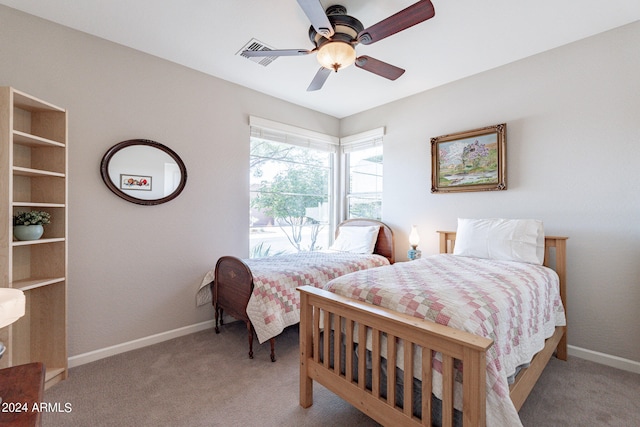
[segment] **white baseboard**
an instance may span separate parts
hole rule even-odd
[[[155,344],[214,327],[214,321],[211,320],[200,323],[168,331],[116,345],[70,357],[68,360],[69,369],[75,367],[111,356]]]
[[[608,366],[627,371],[640,374],[640,362],[627,359],[578,347],[570,345],[568,345],[568,355],[577,357]]]
[[[68,360],[69,368],[75,367],[111,356],[155,344],[214,327],[214,321],[210,320],[196,324],[172,330],[112,346],[71,357]],[[635,361],[570,345],[568,345],[568,355],[577,357],[619,369],[635,373],[640,373],[640,362]],[[225,320],[225,324],[235,320],[230,318]]]

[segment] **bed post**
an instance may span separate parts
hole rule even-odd
[[[456,232],[448,231],[436,231],[439,235],[439,253],[444,254],[449,253],[453,253],[454,247],[455,246]]]
[[[486,352],[475,349],[468,348],[464,348],[463,390],[463,425],[469,425],[481,427],[486,425]]]
[[[300,306],[301,310],[300,315],[299,336],[300,354],[300,404],[303,408],[307,408],[311,406],[313,402],[313,382],[307,373],[307,358],[311,357],[313,349],[312,332],[312,327],[313,315],[312,308],[309,304],[309,295],[300,291]]]
[[[560,295],[567,319],[567,300],[566,277],[566,245],[567,237],[547,236],[545,244],[545,265],[547,265],[549,256],[547,252],[551,246],[555,248],[555,270],[559,277]],[[565,327],[563,335],[557,347],[556,357],[561,360],[566,361],[568,357],[567,348],[567,328]]]

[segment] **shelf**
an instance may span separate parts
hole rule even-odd
[[[25,241],[27,244],[41,241],[48,243],[62,241],[66,235],[67,231],[67,223],[66,206],[62,204],[52,203],[20,202],[13,202],[12,207],[12,211],[13,215],[23,212],[27,212],[35,210],[41,210],[47,212],[50,216],[50,223],[44,225],[43,234],[39,240],[35,241]],[[17,239],[11,239],[12,243],[16,243],[21,242]],[[9,234],[13,237],[13,228]]]
[[[23,241],[15,241],[11,242],[12,246],[24,246],[35,245],[53,243],[60,242],[64,242],[65,238],[60,237],[62,238],[48,238],[35,240]]]
[[[13,103],[15,107],[28,111],[35,112],[49,111],[60,112],[64,113],[65,110],[52,104],[29,95],[25,93],[15,89],[13,89],[13,93],[14,97]]]
[[[14,206],[12,207],[21,207],[44,208],[65,208],[66,206],[65,204],[55,203],[47,203],[25,202],[18,202],[14,201],[12,205]]]
[[[67,275],[67,265],[65,257],[66,253],[66,243],[61,239],[40,239],[40,240],[25,242],[13,242],[12,247],[12,274],[10,283],[6,286],[18,288],[27,288],[32,290],[46,288],[63,283]],[[41,241],[48,242],[44,244],[40,244]]]
[[[53,141],[65,145],[67,136],[66,127],[66,111],[63,109],[51,104],[17,91],[10,89],[13,94],[13,105],[8,105],[11,109],[13,120],[12,133],[32,144],[47,141]]]
[[[38,203],[61,205],[66,205],[67,184],[65,179],[56,173],[50,174],[39,174],[33,173],[34,169],[23,168],[13,175],[13,203],[23,204]]]
[[[47,374],[51,373],[51,378],[57,377],[63,379],[66,374],[67,359],[66,354],[66,305],[65,301],[66,285],[65,281],[32,289],[24,293],[26,301],[25,315],[10,326],[13,335],[10,348],[13,365],[28,363],[32,361],[41,361],[47,368]],[[64,372],[60,373],[60,368],[65,368]]]
[[[58,277],[56,278],[51,278],[29,279],[19,280],[13,282],[11,287],[19,290],[26,291],[53,284],[65,281],[65,277]]]
[[[64,148],[65,144],[45,138],[34,135],[29,134],[25,132],[14,130],[13,133],[13,138],[14,144],[19,144],[28,146],[33,147],[59,147]]]
[[[14,166],[13,169],[15,175],[33,177],[45,177],[43,176],[52,177],[57,177],[64,178],[66,174],[62,173],[48,171],[29,168]]]

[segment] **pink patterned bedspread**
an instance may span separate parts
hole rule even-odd
[[[338,252],[322,252],[318,251],[244,260],[251,269],[254,279],[254,289],[246,309],[247,314],[253,325],[260,343],[278,335],[288,326],[299,323],[300,317],[300,299],[296,288],[303,285],[309,285],[321,288],[330,280],[348,273],[389,264],[388,258],[378,255],[367,255]]]
[[[514,374],[517,366],[530,362],[533,356],[543,348],[545,339],[552,335],[556,326],[566,325],[564,311],[559,293],[559,280],[555,271],[542,266],[515,262],[490,260],[442,254],[377,269],[355,273],[332,280],[324,288],[335,293],[391,309],[493,339],[494,343],[487,354],[487,426],[519,426],[521,422],[509,396],[508,376]],[[436,355],[434,362],[434,385],[441,384],[440,355]],[[456,384],[456,408],[461,409],[461,384]],[[419,373],[420,361],[416,359],[414,372]]]

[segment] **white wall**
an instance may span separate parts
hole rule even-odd
[[[70,171],[69,355],[74,356],[211,320],[212,308],[195,306],[195,294],[203,275],[222,254],[248,254],[248,114],[256,115],[340,137],[386,125],[384,218],[395,230],[399,259],[408,248],[407,237],[411,224],[419,224],[425,254],[437,252],[435,229],[455,229],[457,217],[534,217],[544,220],[548,233],[568,235],[569,344],[640,362],[640,228],[640,181],[636,170],[640,152],[640,55],[640,22],[347,118],[340,121],[103,40],[0,6],[0,85],[9,85],[69,109]],[[430,195],[430,137],[507,122],[508,191]],[[184,159],[189,177],[185,191],[171,203],[149,207],[131,204],[113,195],[100,180],[100,158],[114,143],[133,138],[153,139],[170,147]]]
[[[204,275],[222,255],[248,256],[249,114],[254,115],[337,136],[340,122],[335,118],[311,111],[142,53],[0,6],[0,85],[7,85],[69,109],[69,266],[68,319],[69,355],[74,356],[214,319],[211,306],[196,308],[195,295]],[[170,147],[182,158],[187,167],[188,179],[184,192],[175,201],[157,206],[141,206],[126,202],[110,192],[101,180],[100,161],[107,149],[121,141],[134,138],[151,139]]]
[[[408,235],[412,223],[419,226],[423,253],[436,253],[437,247],[436,230],[455,229],[457,217],[522,217],[543,219],[548,234],[568,235],[568,289],[569,344],[575,346],[640,362],[640,177],[638,173],[640,154],[640,23],[636,23],[341,120],[341,134],[346,135],[383,125],[387,131],[384,143],[384,195],[383,218],[396,232],[396,252],[401,259],[409,248]],[[431,194],[430,137],[507,122],[507,191],[448,194]]]

